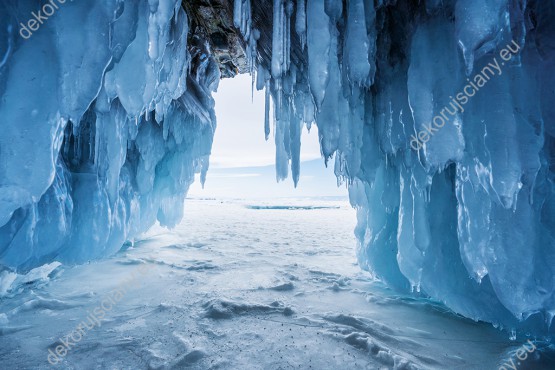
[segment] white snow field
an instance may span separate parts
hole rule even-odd
[[[184,221],[171,232],[156,227],[131,247],[111,258],[70,268],[53,264],[23,276],[2,275],[2,290],[6,298],[0,302],[0,369],[7,369],[320,369],[502,369],[527,338],[510,341],[508,334],[484,323],[477,323],[451,314],[439,305],[423,299],[402,298],[371,279],[356,263],[353,230],[357,215],[344,200],[289,200],[258,202],[187,199]],[[539,348],[518,365],[518,369],[535,368]]]

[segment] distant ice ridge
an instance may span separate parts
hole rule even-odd
[[[163,225],[172,226],[181,220],[183,201],[196,172],[206,173],[215,125],[212,94],[219,82],[219,69],[202,40],[194,38],[188,46],[188,20],[179,0],[118,1],[108,0],[67,2],[27,40],[19,36],[20,23],[25,22],[44,5],[43,1],[8,0],[0,3],[0,48],[4,61],[0,66],[0,265],[24,271],[54,260],[64,263],[78,263],[109,255],[119,250],[124,242],[145,231],[158,220]]]
[[[554,332],[552,322],[555,311],[555,110],[554,100],[555,34],[555,1],[463,0],[390,1],[274,0],[271,60],[262,59],[257,68],[257,89],[269,88],[274,105],[278,179],[286,178],[290,165],[295,184],[298,180],[299,166],[300,126],[317,123],[322,152],[327,162],[334,155],[336,176],[349,184],[351,201],[358,211],[359,265],[394,287],[430,296],[466,317],[535,333]],[[417,152],[410,147],[411,135],[417,135],[468,83],[494,59],[503,64],[501,70],[482,87],[451,120]],[[510,62],[505,63],[498,54],[511,41],[520,48]],[[245,18],[253,16],[242,8],[235,23],[264,27]],[[251,14],[260,13],[262,5],[252,2]]]

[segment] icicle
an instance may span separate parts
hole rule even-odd
[[[321,0],[308,0],[307,7],[307,27],[308,65],[308,74],[311,90],[317,107],[319,108],[324,100],[325,92],[329,79],[329,51],[331,46],[330,21],[325,11],[323,1]]]
[[[274,96],[275,102],[275,106],[276,108],[274,112],[277,121],[281,119],[281,110],[283,99],[283,84],[281,79],[275,79],[273,80],[274,84],[274,89],[276,96]]]
[[[280,112],[287,108],[284,106],[275,105],[275,113],[280,113],[275,115],[275,134],[276,156],[276,179],[279,181],[286,179],[288,175],[288,169],[290,154],[288,123],[284,113],[286,112]],[[278,116],[285,118],[283,119],[277,118]]]
[[[244,23],[242,31],[246,39],[250,39],[252,29],[251,4],[250,0],[245,0],[244,11],[244,15],[245,23]]]
[[[295,28],[297,34],[300,40],[301,47],[304,51],[306,44],[306,0],[297,0],[297,8]]]
[[[300,171],[300,157],[301,143],[302,123],[296,117],[292,117],[292,122],[290,122],[290,133],[289,131],[290,139],[291,167],[291,171],[294,184],[295,187],[297,187],[299,181]]]
[[[249,72],[251,75],[252,80],[251,91],[251,98],[254,102],[254,92],[256,81],[256,62],[257,42],[260,37],[260,33],[257,29],[253,29],[250,33],[249,43],[247,51],[247,56],[249,63]]]
[[[293,2],[289,0],[286,5],[285,9],[286,13],[285,24],[284,47],[284,67],[283,71],[286,72],[290,69],[291,49],[291,17],[293,13],[294,9]]]
[[[271,72],[274,79],[280,78],[284,72],[283,68],[284,64],[284,41],[285,36],[284,32],[285,20],[285,11],[283,1],[285,0],[274,0],[273,15],[273,28],[272,51]]]
[[[242,19],[243,13],[242,6],[243,0],[234,0],[234,26],[239,29],[241,29]]]
[[[267,73],[262,64],[257,65],[257,69],[256,78],[257,76],[256,87],[257,91],[259,91],[265,88],[268,78]]]
[[[233,13],[234,21],[234,26],[239,29],[244,38],[244,40],[249,41],[251,34],[252,23],[251,14],[251,4],[250,0],[234,0],[234,9]]]
[[[265,121],[264,126],[265,138],[266,142],[269,139],[270,131],[270,81],[270,79],[266,80],[265,94]]]
[[[369,44],[368,39],[364,4],[364,0],[351,0],[348,5],[347,34],[345,41],[344,54],[344,63],[346,66],[348,75],[350,82],[358,86],[365,85],[369,82],[370,65],[368,60],[369,54]]]

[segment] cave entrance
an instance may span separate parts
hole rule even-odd
[[[348,197],[346,186],[337,187],[337,180],[333,171],[333,165],[326,167],[320,153],[317,128],[314,124],[310,131],[303,127],[301,151],[301,174],[298,186],[294,188],[291,178],[277,183],[275,171],[275,147],[273,130],[267,142],[264,137],[265,95],[264,91],[252,91],[252,83],[251,76],[244,74],[232,78],[222,79],[218,91],[214,96],[216,103],[216,115],[218,123],[214,138],[210,160],[210,167],[204,189],[197,178],[189,192],[189,197],[198,198],[254,198],[258,199],[312,197]]]

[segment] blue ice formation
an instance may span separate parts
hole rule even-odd
[[[552,321],[555,314],[555,99],[555,24],[555,1],[511,0],[428,0],[420,2],[377,0],[322,1],[318,0],[296,1],[273,0],[273,43],[271,61],[260,62],[257,87],[269,86],[275,107],[278,180],[287,176],[289,163],[295,183],[299,179],[299,125],[315,123],[318,127],[322,153],[327,160],[334,156],[336,176],[348,183],[351,201],[358,211],[358,257],[360,265],[391,286],[439,300],[459,314],[507,328],[519,328],[535,333],[553,332]],[[258,14],[256,2],[234,1],[242,18]]]
[[[270,99],[274,105],[277,178],[299,180],[302,125],[317,124],[324,160],[334,159],[337,178],[348,183],[351,201],[358,211],[358,256],[360,265],[391,286],[431,297],[466,317],[535,333],[550,333],[555,312],[555,85],[555,0],[433,0],[411,1],[381,0],[236,0],[232,3],[235,27],[239,30],[257,89],[266,89],[268,105],[264,124],[267,137],[270,132]],[[0,264],[23,270],[54,260],[72,264],[111,254],[157,220],[170,227],[181,218],[181,204],[196,171],[206,173],[215,123],[211,93],[218,86],[219,70],[203,38],[191,37],[186,14],[177,0],[67,2],[27,40],[18,35],[19,26],[43,1],[4,1],[0,40]]]
[[[68,263],[79,263],[118,252],[125,240],[130,240],[159,221],[162,225],[173,226],[181,219],[184,199],[196,172],[206,173],[215,125],[212,94],[219,82],[219,68],[200,39],[189,40],[188,19],[178,0],[127,1],[81,1],[56,3],[59,9],[32,33],[21,30],[36,13],[42,16],[51,12],[44,1],[14,1],[0,3],[0,52],[6,61],[0,66],[0,223],[0,264],[24,271],[52,260]]]

